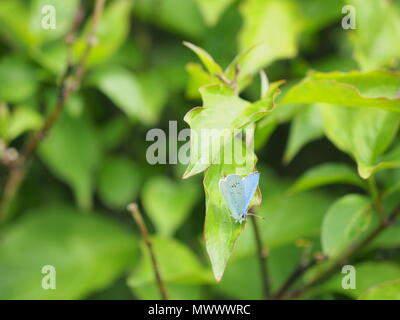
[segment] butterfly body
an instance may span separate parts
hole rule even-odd
[[[230,211],[232,216],[236,222],[242,223],[247,218],[248,212],[248,208],[257,188],[259,180],[259,172],[255,172],[245,177],[241,177],[240,175],[234,174],[229,175],[219,181],[219,188],[228,207]]]

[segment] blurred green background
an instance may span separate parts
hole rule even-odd
[[[400,52],[400,1],[368,0],[291,0],[108,0],[98,30],[98,43],[91,52],[86,75],[81,88],[68,101],[61,117],[28,164],[28,174],[10,208],[0,230],[0,299],[159,299],[159,294],[154,281],[149,258],[143,247],[138,229],[126,209],[127,203],[138,202],[151,232],[162,273],[172,299],[257,299],[262,298],[258,264],[251,229],[247,227],[239,241],[221,282],[217,284],[213,278],[202,235],[204,222],[204,194],[201,174],[184,181],[180,178],[186,167],[179,164],[150,165],[146,159],[146,150],[154,142],[146,140],[146,133],[152,128],[161,128],[168,133],[169,121],[177,121],[178,130],[188,127],[182,118],[192,107],[201,105],[198,93],[198,60],[192,52],[182,45],[182,41],[189,41],[204,48],[224,67],[240,52],[261,41],[266,41],[271,48],[254,59],[255,69],[265,69],[271,82],[286,78],[288,86],[306,76],[309,70],[328,71],[371,70],[379,68],[399,70]],[[321,223],[327,210],[336,199],[351,192],[363,193],[362,188],[342,184],[316,189],[299,194],[287,193],[297,177],[312,167],[328,162],[340,162],[356,168],[351,158],[339,150],[325,136],[319,125],[312,126],[314,114],[305,107],[288,105],[267,117],[256,136],[256,144],[263,202],[259,211],[268,218],[260,223],[265,241],[270,250],[269,265],[273,288],[277,289],[296,266],[304,249],[296,245],[296,240],[305,239],[312,243],[312,251],[319,251]],[[31,131],[39,129],[55,104],[58,83],[66,65],[67,51],[64,38],[70,29],[79,0],[1,0],[0,5],[0,135],[2,152],[8,147],[21,149]],[[308,297],[326,299],[355,298],[374,284],[400,278],[400,233],[397,227],[381,246],[373,245],[356,261],[358,282],[357,290],[341,289],[339,274],[314,290]],[[344,30],[341,25],[342,7],[348,3],[357,8],[357,30]],[[94,1],[85,1],[85,23],[73,48],[76,56],[82,53]],[[46,4],[54,5],[57,11],[57,29],[43,31],[41,8]],[[57,290],[44,290],[41,286],[43,265],[54,265],[57,273]],[[400,169],[394,169],[377,178],[383,188],[399,187]],[[253,101],[259,96],[259,80],[255,79],[241,96]],[[8,172],[6,166],[0,166],[0,181],[2,189]]]

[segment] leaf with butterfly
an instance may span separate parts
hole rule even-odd
[[[240,72],[240,66],[236,68],[232,67],[225,73],[209,54],[202,49],[191,44],[185,44],[199,56],[210,75],[210,84],[203,86],[199,89],[203,103],[203,107],[194,108],[187,113],[184,119],[191,127],[191,160],[182,178],[187,178],[205,171],[204,185],[206,197],[205,241],[215,278],[220,282],[228,260],[233,251],[236,242],[239,236],[244,229],[249,207],[259,205],[261,201],[261,194],[258,188],[259,175],[255,167],[257,159],[252,149],[253,138],[251,131],[246,130],[253,128],[255,123],[267,115],[274,107],[274,99],[280,92],[279,87],[283,81],[268,84],[266,77],[262,77],[261,99],[253,103],[239,97],[238,83],[239,75],[232,71]],[[242,131],[246,131],[246,144],[241,138]],[[235,60],[234,64],[240,64],[240,60]],[[211,81],[212,77],[219,82]]]

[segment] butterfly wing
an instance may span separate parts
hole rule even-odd
[[[220,190],[227,205],[230,210],[232,215],[236,220],[240,220],[242,216],[246,209],[245,202],[245,190],[243,181],[242,177],[238,175],[233,174],[228,176],[225,178],[220,180],[219,185]]]
[[[245,195],[244,199],[245,203],[245,210],[247,210],[254,195],[258,185],[260,176],[259,172],[255,172],[242,179],[244,180],[243,181]]]

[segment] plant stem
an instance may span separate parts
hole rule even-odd
[[[302,295],[307,292],[312,288],[322,282],[331,275],[331,273],[337,269],[337,267],[343,264],[352,257],[358,252],[365,247],[385,230],[394,223],[397,216],[400,215],[400,205],[398,205],[392,212],[389,216],[382,220],[378,226],[365,238],[360,242],[355,243],[349,246],[345,252],[335,260],[332,263],[329,268],[326,269],[317,276],[309,283],[304,285],[304,286],[290,294],[285,298],[290,299],[296,298]]]
[[[280,299],[285,295],[292,285],[296,283],[296,282],[305,272],[316,264],[320,260],[316,257],[315,256],[312,260],[307,263],[306,264],[301,262],[288,278],[286,281],[273,297],[273,299]]]
[[[267,261],[268,253],[267,249],[263,246],[261,235],[256,217],[252,215],[253,216],[250,216],[253,226],[256,244],[257,246],[257,250],[259,261],[263,288],[264,296],[265,299],[268,299],[270,295],[270,283],[268,273]]]
[[[58,96],[56,106],[46,120],[43,126],[31,136],[22,151],[20,156],[11,167],[3,192],[0,204],[0,222],[4,221],[10,204],[15,196],[26,174],[26,166],[27,162],[40,143],[47,135],[59,118],[69,97],[79,86],[82,80],[87,59],[91,49],[95,43],[95,37],[97,26],[101,16],[105,2],[105,0],[96,0],[91,29],[86,46],[85,52],[78,63],[76,68],[73,66],[72,51],[73,44],[76,38],[76,34],[83,19],[83,9],[82,0],[77,10],[71,30],[67,36],[66,41],[69,48],[69,53],[66,70],[62,77],[58,90]],[[70,77],[74,79],[74,82],[69,82]]]
[[[168,296],[166,288],[162,279],[153,247],[148,231],[144,222],[141,214],[138,208],[137,204],[133,203],[128,206],[128,210],[132,213],[132,215],[140,230],[142,237],[150,255],[154,273],[161,297],[164,300],[168,300]]]
[[[377,184],[376,183],[375,176],[371,175],[368,179],[369,192],[373,200],[373,204],[375,208],[379,214],[381,219],[384,219],[385,211],[382,199],[382,195],[378,190]]]

